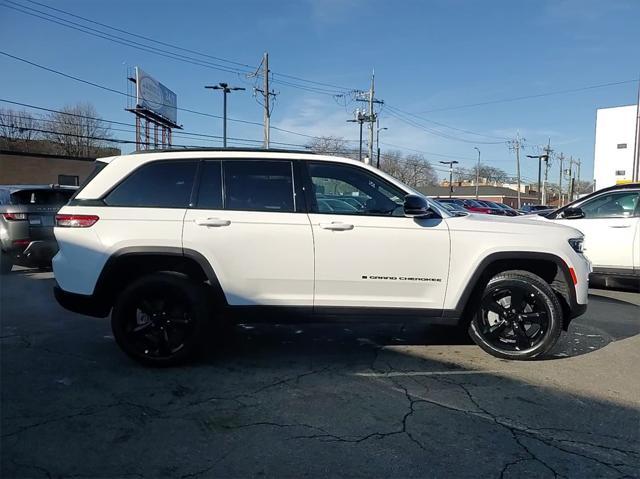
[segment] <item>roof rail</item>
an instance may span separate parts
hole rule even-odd
[[[134,154],[163,153],[168,152],[223,152],[227,151],[232,152],[252,152],[261,153],[265,152],[284,153],[295,153],[314,154],[316,153],[310,150],[294,149],[288,149],[270,148],[266,149],[262,148],[240,147],[175,147],[173,148],[154,149],[146,150],[140,150],[130,153]]]

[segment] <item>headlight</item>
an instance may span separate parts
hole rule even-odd
[[[583,246],[584,238],[572,238],[568,240],[568,241],[573,250],[577,252],[578,253],[583,253]]]

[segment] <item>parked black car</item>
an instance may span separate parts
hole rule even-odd
[[[78,188],[55,185],[0,185],[0,273],[6,273],[10,272],[14,264],[36,267],[47,267],[58,250],[53,231],[56,213],[71,197]]]

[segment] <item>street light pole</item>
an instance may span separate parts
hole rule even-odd
[[[212,85],[205,86],[205,89],[222,90],[223,92],[223,145],[226,149],[227,145],[227,94],[234,91],[246,90],[242,87],[229,87],[227,83],[221,82],[217,85],[210,86]]]
[[[376,168],[380,169],[380,150],[379,135],[381,130],[388,130],[388,128],[386,127],[380,128],[379,125],[379,120],[377,120],[376,139],[377,151],[377,155]]]
[[[440,161],[441,164],[449,165],[449,198],[451,198],[453,193],[452,174],[453,176],[453,166],[454,164],[458,164],[458,161],[454,160],[450,161]]]
[[[476,200],[479,199],[479,176],[481,151],[478,147],[474,147],[475,151],[476,149],[478,153],[478,159],[476,173],[476,179],[475,194]]]

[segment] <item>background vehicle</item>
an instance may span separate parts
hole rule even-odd
[[[476,213],[487,214],[497,214],[493,209],[483,205],[479,203],[474,200],[467,199],[451,198],[438,198],[437,200],[442,203],[453,203],[457,204],[461,206],[468,211]]]
[[[525,205],[520,208],[521,212],[525,214],[532,214],[541,212],[546,211],[550,211],[554,209],[553,207],[545,205]]]
[[[454,202],[450,202],[435,200],[435,201],[449,212],[455,215],[459,215],[460,214],[465,215],[469,213],[463,206],[459,204]]]
[[[507,216],[517,216],[521,214],[515,209],[503,203],[496,202],[492,202],[500,208],[504,210],[505,210]]]
[[[16,263],[28,266],[48,266],[57,251],[57,247],[53,231],[56,212],[71,198],[77,188],[53,185],[0,185],[0,271],[7,274]]]
[[[547,215],[545,219],[571,226],[581,231],[585,235],[584,252],[592,263],[595,277],[602,277],[606,280],[627,280],[640,288],[640,183],[613,186],[600,190],[571,203]]]
[[[563,328],[586,309],[589,264],[578,251],[582,240],[579,231],[552,223],[484,215],[451,215],[438,205],[380,170],[350,159],[279,150],[199,150],[148,152],[104,159],[101,171],[58,213],[55,233],[61,248],[53,262],[58,302],[73,311],[105,318],[110,313],[115,340],[126,353],[145,364],[167,365],[183,361],[197,351],[208,325],[234,320],[301,321],[427,321],[465,328],[479,347],[501,358],[526,359],[544,354],[555,344]],[[326,211],[326,190],[365,199],[362,210]]]
[[[506,210],[500,207],[495,203],[487,200],[473,200],[482,205],[492,209],[493,210],[490,214],[495,214],[505,216],[507,215]]]

